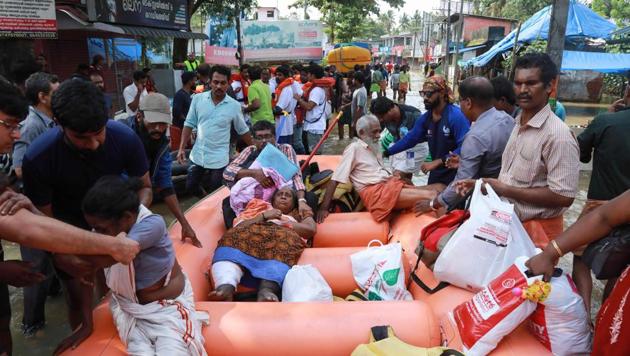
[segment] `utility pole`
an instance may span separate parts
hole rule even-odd
[[[448,7],[446,23],[446,43],[445,58],[443,63],[444,69],[444,77],[446,82],[448,83],[449,71],[449,63],[448,59],[449,53],[450,28],[451,4],[451,0],[448,0]]]
[[[459,23],[457,36],[457,40],[455,44],[455,57],[453,63],[455,69],[454,73],[453,84],[454,91],[458,84],[459,73],[460,71],[459,66],[457,62],[458,60],[460,43],[462,40],[463,31],[464,23],[464,16],[463,12],[464,4],[464,0],[460,0],[459,19]]]
[[[550,18],[548,42],[547,47],[547,52],[559,71],[561,70],[565,39],[566,27],[568,15],[569,0],[554,0]],[[555,80],[553,88],[549,100],[552,110],[555,110],[557,99],[557,88],[558,80]]]

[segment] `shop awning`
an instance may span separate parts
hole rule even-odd
[[[64,5],[56,7],[58,30],[76,30],[97,31],[145,37],[156,37],[154,38],[168,37],[194,39],[208,39],[207,35],[200,33],[162,29],[147,27],[122,25],[116,24],[110,24],[99,22],[88,22],[86,13],[76,8],[69,6]]]
[[[182,31],[162,29],[148,27],[144,27],[123,25],[115,25],[123,30],[125,34],[144,37],[172,37],[176,38],[197,39],[208,39],[208,36],[202,33],[198,33]]]
[[[486,47],[485,43],[484,45],[479,45],[477,46],[460,48],[458,53],[462,53],[471,51],[476,50],[480,48]],[[449,52],[451,54],[455,54],[456,52],[454,49]]]
[[[591,70],[606,73],[611,73],[624,74],[630,71],[630,54],[592,52],[570,51],[563,51],[562,70]]]

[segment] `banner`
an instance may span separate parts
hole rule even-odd
[[[54,0],[0,0],[0,38],[35,38],[52,39],[57,38],[57,25]]]
[[[293,21],[282,20],[278,21],[241,21],[242,42],[245,61],[311,60],[320,60],[323,55],[322,43],[323,33],[321,22],[312,20],[302,21]],[[233,26],[226,25],[219,20],[211,18],[208,27],[207,32],[209,39],[206,54],[206,62],[214,64],[236,65],[238,62],[235,56],[237,46],[236,39],[236,32]]]
[[[141,26],[145,26],[178,30],[188,30],[189,26],[189,19],[187,6],[189,0],[93,0],[94,10],[88,9],[92,21],[96,21]],[[88,6],[91,7],[92,1],[88,1]]]

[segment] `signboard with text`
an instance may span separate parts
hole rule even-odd
[[[281,20],[277,21],[241,21],[243,53],[245,61],[318,60],[322,58],[322,47],[323,29],[320,21],[296,21]],[[206,49],[206,62],[214,64],[236,65],[238,62],[235,56],[237,44],[235,27],[222,25],[215,19],[210,18],[207,33],[209,38]]]
[[[90,7],[93,2],[94,10],[88,9],[92,20],[96,21],[121,24],[152,27],[179,30],[188,30],[189,26],[188,5],[188,0],[93,0],[88,2]]]
[[[0,38],[34,38],[53,39],[57,37],[57,25],[54,0],[0,0]]]

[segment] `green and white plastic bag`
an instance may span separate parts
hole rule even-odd
[[[368,244],[368,248],[364,250],[351,255],[352,268],[354,278],[358,285],[364,292],[367,299],[372,301],[405,300],[412,300],[411,294],[406,290],[404,280],[404,269],[402,263],[402,248],[400,243],[395,243],[384,245],[378,240],[373,240]],[[373,247],[370,246],[376,241],[381,246]]]

